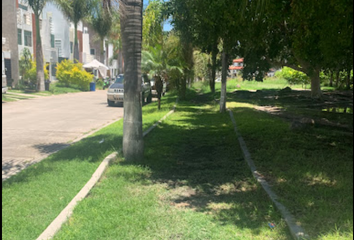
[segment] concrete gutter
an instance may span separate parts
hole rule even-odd
[[[230,117],[233,123],[235,132],[237,136],[246,161],[251,169],[252,173],[255,178],[261,185],[280,212],[282,216],[286,222],[288,226],[292,236],[296,240],[304,240],[309,239],[309,237],[301,226],[297,224],[295,219],[292,214],[288,211],[286,207],[278,201],[278,197],[273,191],[270,186],[262,176],[257,170],[255,165],[252,159],[245,142],[243,138],[239,132],[237,128],[236,122],[232,112],[229,108],[228,110],[230,114]]]
[[[69,219],[72,214],[75,207],[79,202],[87,196],[89,192],[95,185],[100,179],[112,160],[116,159],[118,156],[118,152],[114,152],[106,157],[95,172],[87,183],[81,190],[73,199],[67,206],[52,222],[45,230],[36,240],[45,240],[52,239],[54,236],[60,229],[65,222]],[[143,133],[143,138],[148,134],[157,126],[175,111],[176,106],[178,102],[178,97],[176,103],[171,111],[167,114],[160,120]],[[82,139],[76,139],[75,142],[76,142]]]

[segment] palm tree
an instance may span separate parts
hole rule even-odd
[[[122,38],[123,55],[125,63],[124,66],[125,71],[124,84],[124,115],[123,138],[123,155],[127,161],[143,160],[144,146],[142,126],[142,101],[140,92],[142,87],[141,62],[142,36],[142,18],[143,0],[120,0],[119,3],[120,18]]]
[[[91,25],[93,30],[97,33],[100,39],[101,43],[101,56],[99,61],[104,62],[105,58],[104,51],[103,52],[105,39],[107,37],[110,32],[112,24],[112,16],[110,13],[109,5],[106,0],[102,3],[103,4],[99,3],[93,8],[93,12],[89,20],[89,24]]]
[[[149,74],[153,76],[155,80],[157,94],[158,100],[158,109],[160,109],[160,104],[162,92],[162,79],[166,80],[168,75],[171,70],[177,70],[183,73],[183,64],[179,61],[171,57],[173,54],[175,57],[174,51],[177,49],[170,49],[166,50],[167,48],[157,43],[154,47],[150,46],[148,51],[144,50],[142,53],[142,69],[145,74]]]
[[[22,55],[19,61],[19,65],[20,73],[22,77],[22,81],[23,79],[24,81],[25,75],[32,67],[32,56],[30,50],[28,48],[24,48],[22,52]]]
[[[74,59],[79,60],[79,51],[78,44],[77,29],[78,23],[86,17],[89,16],[93,8],[97,2],[94,0],[55,0],[56,3],[63,13],[74,25],[75,36],[74,41]]]
[[[40,91],[45,91],[45,83],[44,85],[45,77],[43,67],[44,66],[43,55],[41,39],[40,33],[39,16],[41,15],[42,11],[48,0],[28,0],[28,3],[34,12],[36,29],[36,51],[37,81],[37,90]]]

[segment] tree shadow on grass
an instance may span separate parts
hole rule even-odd
[[[271,201],[267,200],[267,196],[253,178],[244,160],[228,114],[217,114],[215,109],[203,109],[201,113],[196,109],[185,107],[182,103],[182,107],[178,107],[176,112],[195,113],[194,115],[189,114],[176,124],[163,123],[145,139],[145,161],[134,163],[122,162],[121,165],[136,165],[148,167],[152,172],[149,178],[152,181],[146,181],[146,176],[132,180],[146,184],[156,183],[165,185],[168,190],[168,194],[161,197],[162,201],[167,201],[177,208],[183,209],[188,208],[200,213],[213,214],[216,223],[222,225],[234,225],[238,228],[250,230],[255,236],[261,234],[269,221],[279,223],[281,219],[279,213],[275,211]]]

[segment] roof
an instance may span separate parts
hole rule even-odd
[[[240,58],[239,59],[235,59],[234,58],[233,63],[243,63],[244,59],[245,58]]]
[[[229,70],[241,70],[245,67],[238,66],[229,66]]]

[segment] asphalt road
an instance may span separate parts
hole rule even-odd
[[[4,180],[20,171],[29,165],[39,161],[53,153],[67,146],[71,142],[80,139],[101,128],[122,118],[123,116],[123,108],[119,107],[108,107],[107,103],[106,90],[97,90],[94,92],[73,93],[46,97],[39,97],[32,99],[18,101],[14,102],[2,103],[2,179]]]

